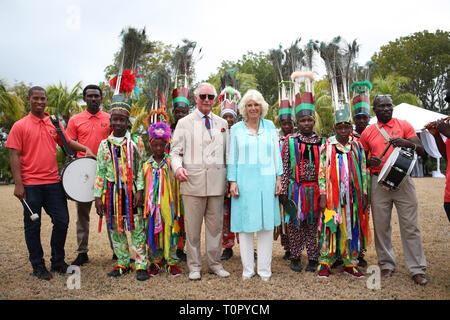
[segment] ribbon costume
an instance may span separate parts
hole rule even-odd
[[[287,226],[288,230],[291,262],[297,262],[301,271],[300,262],[303,248],[306,247],[309,263],[306,270],[313,272],[317,269],[319,254],[317,243],[317,232],[319,217],[319,201],[320,193],[318,180],[320,155],[324,145],[325,139],[320,137],[313,130],[311,134],[306,135],[300,130],[287,136],[282,147],[282,154],[284,173],[282,183],[282,194],[287,195],[288,201],[294,202],[297,210],[288,214],[286,221],[291,220]],[[315,121],[316,117],[315,112],[313,88],[313,77],[311,72],[294,72],[291,76],[296,85],[296,92],[294,102],[296,120],[306,116],[311,118]]]
[[[101,197],[105,208],[107,229],[111,236],[114,251],[118,259],[117,268],[125,270],[129,268],[130,258],[127,239],[125,231],[130,231],[132,247],[136,252],[136,270],[147,270],[147,258],[145,252],[145,237],[142,208],[138,207],[133,208],[133,202],[136,192],[143,189],[142,164],[145,150],[142,138],[127,131],[125,137],[119,138],[111,135],[100,143],[98,151],[94,197]],[[111,106],[111,110],[130,110],[130,105],[123,101],[119,101],[120,98],[116,96]]]
[[[355,53],[349,49],[345,50],[334,44],[336,51],[329,56],[324,57],[327,66],[327,71],[331,81],[334,112],[334,121],[335,131],[339,127],[347,127],[349,133],[348,140],[343,146],[338,140],[338,135],[330,137],[322,151],[320,158],[319,183],[321,196],[326,196],[326,208],[320,216],[318,235],[320,255],[319,260],[319,277],[327,277],[331,274],[330,267],[335,261],[338,254],[342,257],[344,265],[343,272],[355,277],[360,277],[364,276],[357,268],[359,254],[362,248],[366,248],[370,237],[369,222],[367,208],[367,174],[365,153],[361,143],[352,136],[352,120],[349,95],[348,69]],[[336,63],[330,64],[330,59]]]
[[[110,108],[112,132],[110,136],[101,142],[98,151],[94,195],[96,199],[101,197],[108,231],[111,237],[114,252],[117,257],[117,266],[107,275],[117,277],[130,271],[130,256],[126,231],[131,232],[131,241],[132,247],[136,253],[135,263],[137,280],[143,281],[148,279],[147,266],[146,241],[142,208],[140,202],[144,185],[143,180],[142,167],[145,151],[144,144],[142,138],[130,133],[131,124],[129,120],[132,102],[132,97],[138,99],[141,91],[138,64],[139,57],[148,50],[143,44],[145,40],[145,29],[139,32],[134,27],[123,32],[120,67],[117,75],[109,81],[114,93]],[[119,121],[120,117],[126,117],[127,128]]]
[[[162,159],[157,159],[155,155],[151,156],[143,165],[144,187],[144,217],[147,227],[147,238],[149,249],[149,260],[151,264],[150,275],[156,275],[162,267],[162,258],[167,263],[166,267],[166,271],[174,276],[182,273],[175,264],[179,261],[176,252],[177,247],[180,237],[181,208],[174,177],[167,152],[164,152]],[[151,125],[148,130],[149,134],[150,144],[157,138],[169,144],[171,137],[171,129],[166,123],[158,122]]]
[[[221,257],[221,260],[228,260],[233,254],[232,249],[235,243],[235,237],[238,242],[238,234],[236,234],[230,230],[231,224],[231,195],[228,188],[226,194],[224,197],[224,211],[222,241],[222,248],[225,249]],[[240,92],[236,89],[230,86],[226,86],[220,93],[218,98],[221,104],[221,116],[223,119],[226,114],[231,114],[234,120],[233,123],[235,123],[237,119],[238,115],[237,105],[241,97]],[[229,123],[229,129],[230,127],[230,121]],[[227,139],[230,141],[230,138]]]

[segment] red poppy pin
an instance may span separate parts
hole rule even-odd
[[[225,132],[225,128],[222,128],[221,131],[222,133]]]

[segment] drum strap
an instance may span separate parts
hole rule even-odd
[[[385,127],[381,127],[381,129],[378,125],[378,123],[375,123],[376,127],[385,139],[385,143],[386,145],[389,141],[391,137],[390,136],[384,128]]]
[[[59,122],[53,114],[51,117],[50,115],[50,119],[52,123],[55,127],[57,133],[63,144],[63,148],[62,149],[65,154],[72,157],[74,154],[68,143],[65,138],[62,132]]]

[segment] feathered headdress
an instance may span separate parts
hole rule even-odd
[[[292,106],[294,102],[294,82],[291,81],[290,76],[294,71],[299,69],[303,63],[304,53],[298,46],[301,39],[300,36],[288,49],[283,50],[281,44],[278,49],[273,49],[269,50],[269,57],[276,72],[278,80],[279,90],[279,121],[286,119],[294,120],[293,110]]]
[[[145,121],[148,126],[151,123],[161,122],[165,121],[167,123],[171,122],[166,111],[167,103],[166,95],[168,95],[170,86],[170,75],[168,71],[163,67],[153,73],[149,81],[149,86],[147,94],[151,103],[149,112],[147,117]]]
[[[334,123],[346,121],[349,115],[351,123],[350,100],[350,83],[349,85],[351,67],[359,50],[359,45],[357,45],[356,40],[349,44],[344,41],[341,37],[336,37],[329,43],[322,42],[316,48],[324,62],[329,80],[330,80],[333,105],[335,112]]]
[[[148,130],[149,138],[150,142],[154,139],[162,139],[167,142],[170,141],[172,134],[170,127],[166,123],[162,122],[158,122],[151,124],[151,125]]]
[[[110,87],[114,90],[114,95],[123,95],[124,99],[139,98],[139,96],[142,92],[142,86],[143,82],[139,70],[141,64],[146,58],[153,48],[152,44],[147,39],[145,33],[145,27],[141,32],[131,27],[126,30],[122,30],[121,34],[122,40],[122,46],[118,58],[121,61],[117,61],[119,72],[109,80]]]
[[[201,58],[200,54],[202,49],[200,48],[196,55],[195,50],[198,43],[186,39],[182,39],[183,44],[176,47],[174,55],[172,57],[172,62],[174,74],[174,88],[172,94],[172,99],[173,109],[178,108],[176,107],[188,108],[190,104],[189,97],[189,91],[188,80],[194,73],[195,69],[194,67],[197,61]]]

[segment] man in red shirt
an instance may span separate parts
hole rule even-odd
[[[101,141],[109,136],[111,130],[110,125],[110,115],[100,109],[102,98],[102,92],[101,88],[95,85],[87,85],[83,91],[83,99],[87,105],[86,110],[70,118],[67,128],[67,133],[71,139],[76,140],[80,143],[89,147],[96,156]],[[76,231],[77,235],[78,253],[77,257],[71,264],[80,266],[89,261],[87,253],[88,251],[89,227],[90,223],[90,214],[92,202],[84,203],[76,202],[77,212]],[[80,152],[76,155],[79,158],[84,156],[84,152]]]
[[[414,281],[418,284],[424,285],[428,282],[425,277],[426,261],[422,246],[421,235],[418,226],[418,203],[414,182],[408,175],[398,191],[393,192],[386,190],[377,183],[379,173],[393,149],[389,147],[389,150],[381,160],[380,158],[389,142],[380,131],[384,129],[389,136],[389,140],[394,147],[401,147],[410,148],[416,151],[418,155],[424,155],[424,149],[412,126],[406,121],[392,118],[393,108],[391,97],[387,95],[377,95],[373,103],[373,110],[377,117],[377,123],[366,128],[362,133],[360,140],[366,152],[370,152],[371,156],[367,161],[367,165],[370,169],[372,177],[371,182],[371,205],[373,218],[375,239],[375,246],[382,276],[390,277],[395,270],[396,264],[391,238],[391,221],[392,205],[395,204],[397,210],[404,253],[406,264]]]
[[[55,128],[45,110],[47,102],[46,92],[43,88],[36,86],[30,89],[28,95],[31,111],[28,115],[14,124],[9,134],[6,145],[10,150],[10,157],[11,167],[15,183],[14,195],[20,200],[25,200],[33,212],[41,216],[41,211],[43,207],[52,220],[53,226],[50,244],[51,248],[51,272],[66,273],[68,265],[64,262],[65,254],[64,248],[69,220],[66,196],[60,181],[56,157],[56,144],[62,146],[63,144],[57,133]],[[41,219],[33,222],[30,218],[30,212],[24,203],[24,224],[25,238],[29,254],[29,259],[33,268],[33,275],[41,279],[50,280],[51,276],[45,266],[40,236]],[[90,149],[70,139],[60,124],[62,131],[72,150],[85,152],[87,156],[95,156]]]
[[[444,159],[448,160],[450,157],[450,124],[449,120],[440,119],[436,123],[435,127],[427,130],[433,135],[439,151]],[[449,221],[450,223],[450,168],[447,163],[446,178],[446,186],[444,194],[444,208],[446,212]],[[448,104],[450,109],[450,90],[448,90],[444,99]],[[448,138],[446,140],[444,144],[444,142],[441,136],[441,134]]]

